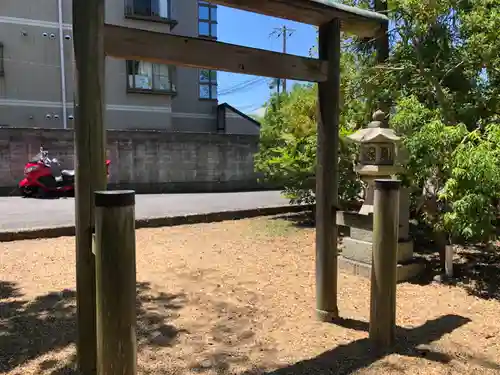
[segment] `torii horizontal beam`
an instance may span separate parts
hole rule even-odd
[[[342,31],[362,37],[373,37],[377,35],[380,29],[380,25],[384,23],[388,23],[388,18],[380,13],[340,4],[331,0],[210,0],[210,2],[230,7],[244,10],[269,16],[281,18],[312,25],[320,26],[329,22],[334,19],[340,20]]]
[[[327,80],[327,62],[316,59],[303,57],[224,43],[198,38],[181,36],[144,30],[113,25],[105,24],[104,29],[104,49],[107,56],[120,59],[148,61],[155,63],[167,64],[197,68],[206,68],[216,70],[276,78],[282,78],[313,82],[321,82]]]
[[[107,56],[122,59],[146,61],[198,68],[203,68],[261,76],[315,82],[325,82],[327,75],[327,62],[319,60],[224,43],[203,39],[156,32],[108,24],[104,25],[104,49]],[[266,15],[288,19],[319,26],[327,24],[333,20],[339,20],[342,31],[355,34],[362,37],[375,37],[383,30],[381,26],[388,22],[388,18],[381,14],[324,0],[212,0],[215,3]]]

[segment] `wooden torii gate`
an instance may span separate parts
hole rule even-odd
[[[77,81],[75,139],[76,161],[76,233],[78,330],[77,351],[79,366],[84,375],[96,374],[96,333],[95,266],[92,251],[92,236],[94,224],[93,191],[106,189],[104,108],[104,66],[105,56],[117,58],[249,74],[268,77],[314,82],[318,83],[318,107],[319,111],[318,132],[316,206],[316,309],[318,318],[323,321],[330,321],[338,317],[337,298],[337,235],[336,208],[338,204],[338,165],[335,158],[338,154],[339,128],[341,31],[365,38],[379,37],[386,31],[388,18],[378,13],[347,6],[326,0],[210,0],[213,3],[308,24],[319,27],[319,59],[307,58],[191,37],[180,36],[105,24],[104,14],[105,0],[73,0],[73,26]]]

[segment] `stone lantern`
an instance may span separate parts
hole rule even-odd
[[[352,134],[348,139],[360,145],[360,155],[356,169],[362,179],[366,183],[364,203],[359,212],[337,212],[337,222],[348,229],[349,235],[343,237],[341,254],[338,259],[340,268],[348,272],[369,278],[371,274],[373,230],[373,214],[374,180],[381,178],[393,178],[403,169],[397,154],[400,139],[393,130],[385,126],[385,114],[381,111],[376,111],[373,116],[373,120],[367,127]],[[413,242],[409,235],[409,193],[404,187],[400,189],[397,265],[397,281],[408,280],[417,275],[422,271],[425,262],[413,255]]]
[[[373,114],[373,121],[368,124],[367,128],[362,129],[349,136],[348,139],[360,145],[360,151],[358,164],[356,170],[366,184],[364,203],[359,212],[361,214],[368,215],[373,213],[374,185],[375,179],[386,178],[393,178],[403,169],[396,164],[397,154],[397,149],[400,139],[393,130],[384,126],[385,113],[379,110]]]

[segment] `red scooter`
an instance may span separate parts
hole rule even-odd
[[[55,158],[52,159],[48,156],[48,152],[42,146],[39,153],[25,165],[24,172],[25,178],[19,182],[19,189],[23,197],[41,197],[53,194],[70,195],[74,194],[75,180],[75,170],[62,169],[59,161]],[[109,177],[109,170],[110,160],[106,160],[106,168],[107,174]]]

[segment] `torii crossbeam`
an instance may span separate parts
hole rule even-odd
[[[377,37],[387,25],[388,19],[383,15],[325,0],[212,0],[213,3],[313,25],[319,26],[319,59],[306,58],[190,37],[177,36],[107,24],[104,17],[105,0],[73,0],[73,29],[78,88],[75,131],[76,167],[76,227],[78,331],[77,350],[79,367],[83,375],[94,375],[96,371],[95,267],[92,251],[93,215],[93,191],[106,189],[104,107],[104,64],[105,56],[154,62],[279,78],[318,82],[318,108],[319,112],[318,131],[316,206],[316,308],[318,319],[330,321],[338,316],[337,299],[337,234],[336,211],[338,203],[338,163],[340,83],[340,53],[341,31],[364,37]]]

